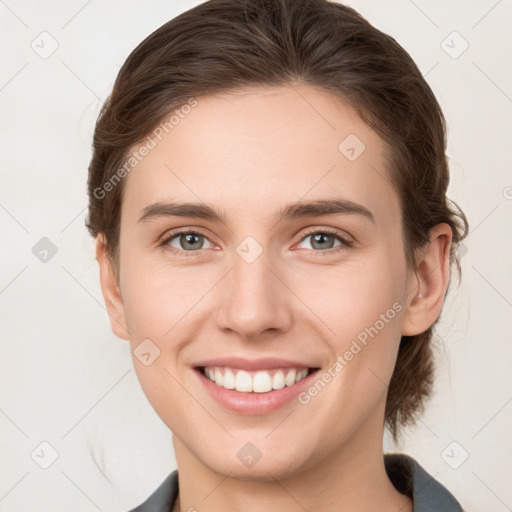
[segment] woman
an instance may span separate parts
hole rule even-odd
[[[433,377],[431,338],[449,286],[451,264],[458,264],[455,250],[469,228],[464,214],[445,196],[448,184],[444,117],[432,92],[406,51],[349,7],[323,0],[209,0],[169,21],[144,40],[126,60],[97,122],[88,185],[90,202],[87,226],[96,241],[101,283],[114,334],[130,342],[136,374],[151,405],[172,432],[178,467],[136,511],[304,510],[461,511],[458,501],[410,456],[383,453],[383,430],[386,426],[397,440],[402,428],[415,421],[430,393]]]

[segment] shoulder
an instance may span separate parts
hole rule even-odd
[[[159,486],[145,501],[135,508],[128,512],[167,512],[172,510],[175,501],[178,494],[178,470],[176,469],[168,475],[165,479]]]
[[[414,505],[414,512],[427,512],[433,510],[437,512],[463,512],[461,505],[451,493],[439,482],[433,477],[413,458],[405,454],[393,453],[383,455],[388,476],[397,490],[402,493],[407,494],[413,499]]]

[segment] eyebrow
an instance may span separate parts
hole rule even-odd
[[[323,200],[319,199],[314,201],[290,203],[286,205],[277,212],[275,219],[276,223],[286,220],[290,220],[307,217],[312,217],[337,214],[352,215],[358,215],[367,219],[376,224],[374,215],[365,207],[359,204],[343,199],[327,199]],[[155,218],[171,216],[186,217],[192,217],[207,220],[225,223],[226,219],[225,215],[219,210],[205,203],[185,202],[168,201],[166,202],[157,202],[147,206],[142,210],[142,214],[138,220],[139,223],[143,223]]]

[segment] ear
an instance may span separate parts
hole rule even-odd
[[[101,288],[109,317],[112,331],[118,337],[125,340],[129,340],[129,333],[126,322],[124,307],[118,282],[109,256],[105,236],[101,232],[96,239],[96,258],[99,264]]]
[[[450,251],[452,236],[451,227],[445,223],[441,223],[432,228],[429,233],[429,241],[416,252],[416,267],[410,274],[407,289],[406,308],[403,316],[402,335],[411,336],[423,333],[431,327],[437,319],[442,308],[450,277]]]

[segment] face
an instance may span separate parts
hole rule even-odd
[[[267,472],[282,477],[317,465],[344,451],[381,445],[386,392],[396,359],[413,274],[406,267],[400,205],[385,168],[384,143],[349,106],[325,92],[306,86],[251,89],[223,95],[199,98],[197,105],[169,131],[130,173],[126,179],[121,216],[119,288],[120,304],[119,323],[127,326],[136,373],[151,405],[172,431],[181,452],[203,467],[242,478],[266,478]],[[201,366],[220,367],[217,371],[233,390],[223,388],[201,373]],[[150,206],[189,203],[208,209],[209,215],[198,214],[200,210]],[[288,205],[313,203],[308,209]],[[279,389],[268,391],[269,383]],[[247,392],[253,385],[260,391]],[[254,466],[248,461],[260,457]]]

